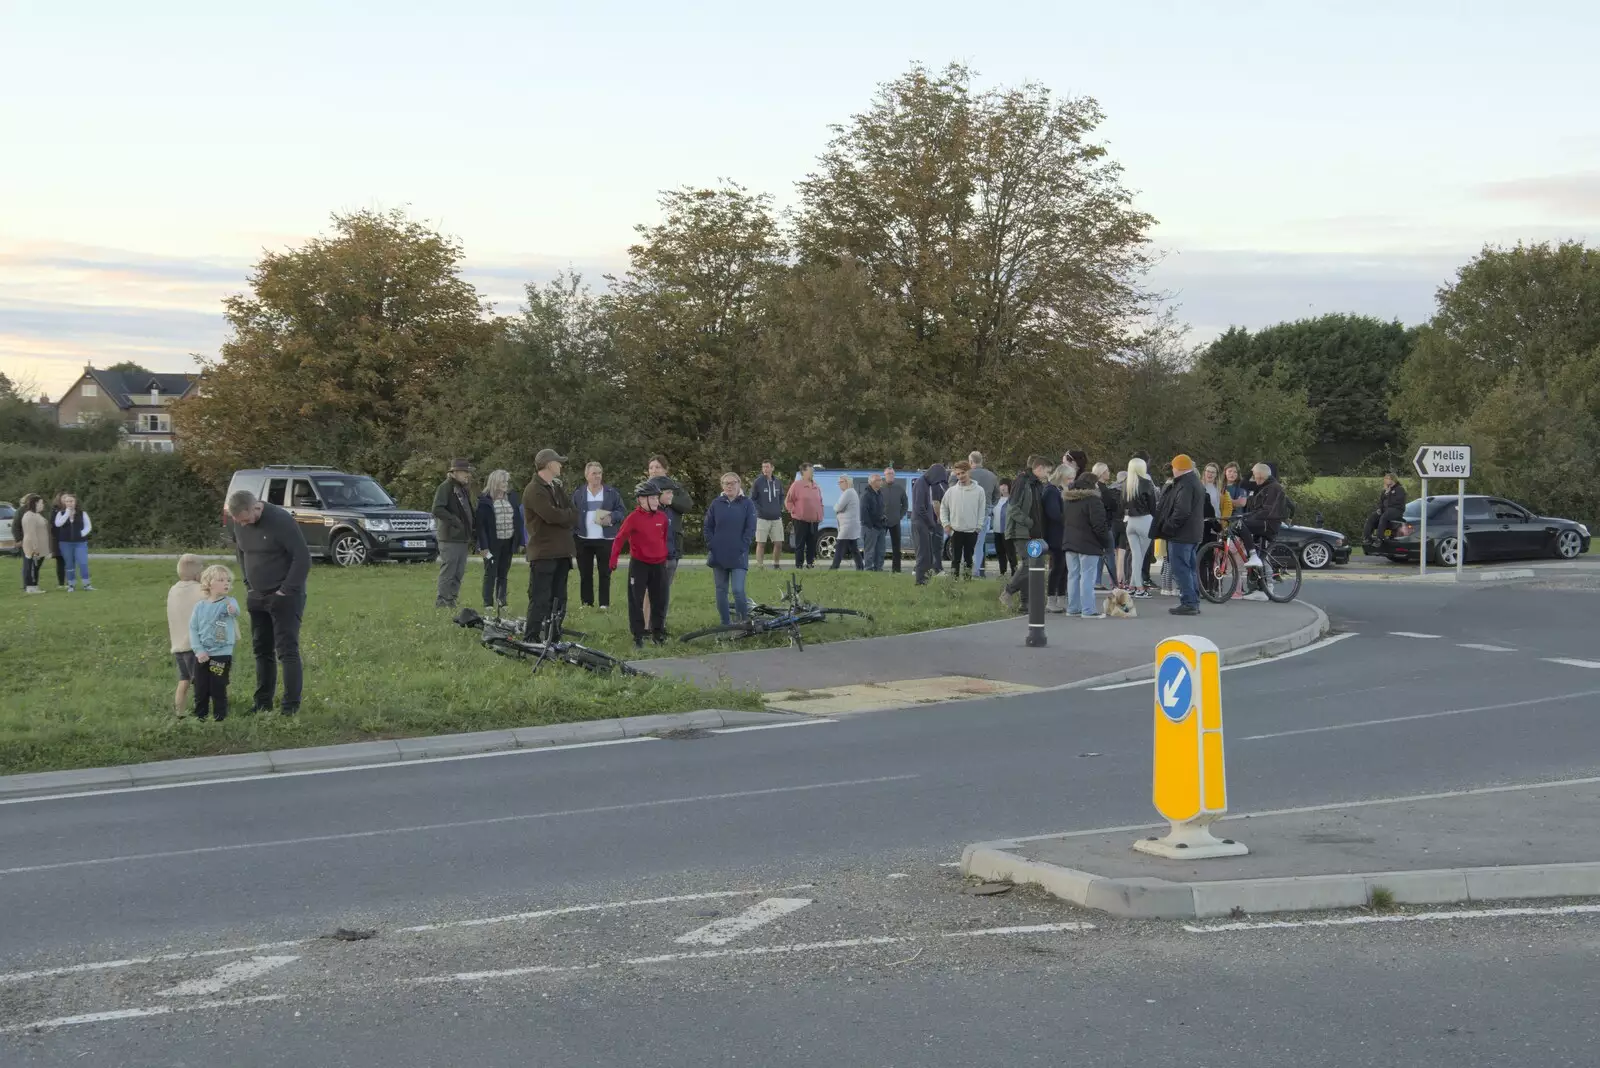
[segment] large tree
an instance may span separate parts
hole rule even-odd
[[[200,395],[176,405],[177,428],[191,463],[215,478],[238,466],[269,462],[319,463],[364,471],[384,480],[398,475],[412,451],[412,435],[422,413],[438,402],[440,385],[487,349],[496,333],[486,304],[460,274],[460,243],[396,211],[334,215],[333,233],[286,252],[267,252],[250,277],[251,293],[230,297],[223,303],[231,333],[216,359],[201,359],[206,382]]]

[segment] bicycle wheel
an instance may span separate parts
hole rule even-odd
[[[838,608],[825,608],[820,610],[823,616],[831,615],[850,616],[861,618],[870,622],[873,618],[868,614],[857,610]]]
[[[1199,591],[1206,600],[1216,604],[1226,603],[1232,596],[1238,579],[1238,568],[1228,553],[1224,542],[1211,542],[1201,547],[1197,555],[1197,576]]]
[[[1299,592],[1302,579],[1300,563],[1295,552],[1287,546],[1275,544],[1268,551],[1264,561],[1266,565],[1265,572],[1271,578],[1266,584],[1267,597],[1273,602],[1286,603],[1293,600]]]
[[[578,647],[569,649],[564,658],[567,662],[596,674],[607,675],[618,672],[627,675],[637,675],[642,673],[610,655],[596,650]]]
[[[746,638],[763,632],[763,628],[754,627],[747,623],[742,622],[712,626],[681,635],[678,640],[682,643],[708,636],[730,637],[734,640]]]

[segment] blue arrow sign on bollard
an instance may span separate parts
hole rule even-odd
[[[1194,690],[1192,674],[1184,657],[1170,653],[1161,663],[1157,676],[1157,699],[1164,714],[1174,723],[1181,723],[1192,712]]]
[[[1043,555],[1047,547],[1045,541],[1041,539],[1033,539],[1028,542],[1026,548],[1027,555],[1032,559],[1037,559]]]

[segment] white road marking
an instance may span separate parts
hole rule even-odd
[[[1517,651],[1514,648],[1490,644],[1470,643],[1457,643],[1457,647],[1478,651],[1498,653],[1508,653]]]
[[[299,956],[256,956],[248,960],[231,962],[218,968],[208,977],[182,982],[170,988],[158,991],[156,996],[179,997],[215,995],[230,986],[253,979],[298,960]]]
[[[1571,658],[1542,658],[1546,662],[1588,669],[1600,669],[1600,661],[1596,661]]]
[[[1555,703],[1600,695],[1600,690],[1589,690],[1580,692],[1491,705],[1449,710],[1341,724],[1335,724],[1254,735],[1242,737],[1241,741],[1270,739],[1343,730],[1483,712],[1496,711]]]
[[[1438,639],[1442,635],[1427,633],[1404,631],[1389,631],[1389,635],[1394,636],[1417,639]]]
[[[1260,658],[1222,666],[1220,671],[1230,671],[1270,665],[1282,660],[1316,652],[1344,640],[1357,636],[1357,632],[1344,632],[1330,635],[1319,641],[1310,645],[1268,658]],[[1151,686],[1154,678],[1145,678],[1137,680],[1088,688],[1089,692],[1099,692],[1129,688]]]
[[[752,905],[735,916],[719,919],[675,938],[677,944],[723,946],[755,929],[814,903],[810,898],[769,898]]]
[[[838,722],[835,720],[822,717],[787,722],[749,725],[727,728],[720,728],[712,729],[709,733],[718,734],[729,734],[808,726]]]
[[[139,1008],[126,1009],[54,1018],[0,1028],[0,1033],[20,1033],[96,1023],[221,1008],[231,1008],[284,1000],[288,995],[277,994],[201,1002],[168,1004]]]
[[[459,821],[282,839],[103,857],[0,869],[0,876],[133,862],[373,838],[520,822],[632,811],[661,807],[890,783],[915,779],[919,774],[896,775],[672,798]]]
[[[423,765],[511,756],[556,753],[575,750],[647,742],[657,742],[663,740],[649,735],[589,742],[495,750],[488,752],[389,761],[369,764],[234,776],[179,782],[99,789],[4,799],[0,799],[0,805],[11,805],[208,786],[269,780],[284,780],[301,777],[412,767]]]
[[[29,971],[0,974],[0,983],[23,982],[41,978],[123,968],[137,965],[249,953],[299,946],[310,940],[298,940],[273,942],[241,947],[189,952],[178,952],[117,960],[88,963]]]
[[[624,959],[615,963],[619,966],[642,966],[681,961],[704,960],[798,953],[891,945],[924,940],[934,936],[922,935],[900,935],[896,936],[873,936],[817,942],[680,952]],[[440,984],[522,976],[531,974],[591,970],[605,966],[605,962],[575,965],[540,965],[490,971],[458,973],[400,979],[403,984]],[[941,933],[940,938],[958,938],[1090,931],[1096,929],[1092,923],[1061,923],[1013,927],[1005,927]]]
[[[416,933],[458,928],[484,926],[555,916],[625,909],[637,907],[758,895],[772,891],[756,889],[696,893],[591,904],[556,907],[491,917],[443,922],[399,928],[398,933]],[[800,884],[794,886],[779,888],[783,891],[810,889],[813,884]]]
[[[1574,915],[1600,913],[1600,904],[1544,907],[1514,907],[1490,909],[1442,911],[1408,914],[1384,915],[1368,914],[1312,920],[1244,922],[1210,925],[1183,925],[1186,932],[1201,934],[1313,927],[1337,927],[1387,923],[1494,918]]]

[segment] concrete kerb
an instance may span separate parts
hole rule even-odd
[[[972,844],[962,853],[962,872],[970,877],[1035,886],[1072,904],[1126,918],[1194,919],[1229,916],[1235,908],[1253,914],[1356,908],[1367,905],[1375,887],[1388,890],[1397,904],[1436,904],[1592,896],[1600,895],[1600,862],[1416,870],[1178,883],[1156,878],[1111,878],[1024,857],[1007,849],[1008,842]]]
[[[802,720],[807,717],[784,713],[733,710],[705,709],[684,713],[627,717],[511,729],[218,756],[188,758],[131,765],[0,776],[0,798],[18,798],[64,793],[84,793],[140,786],[232,779],[274,774],[404,762],[413,760],[606,741],[676,730],[762,725]]]
[[[1312,610],[1314,614],[1313,621],[1287,635],[1244,644],[1225,649],[1221,653],[1223,665],[1228,666],[1279,656],[1311,645],[1323,639],[1332,628],[1325,612],[1317,605],[1304,601],[1298,603]],[[1155,666],[1153,662],[1057,686],[1042,688],[1041,692],[1088,688],[1149,679],[1153,677]]]

